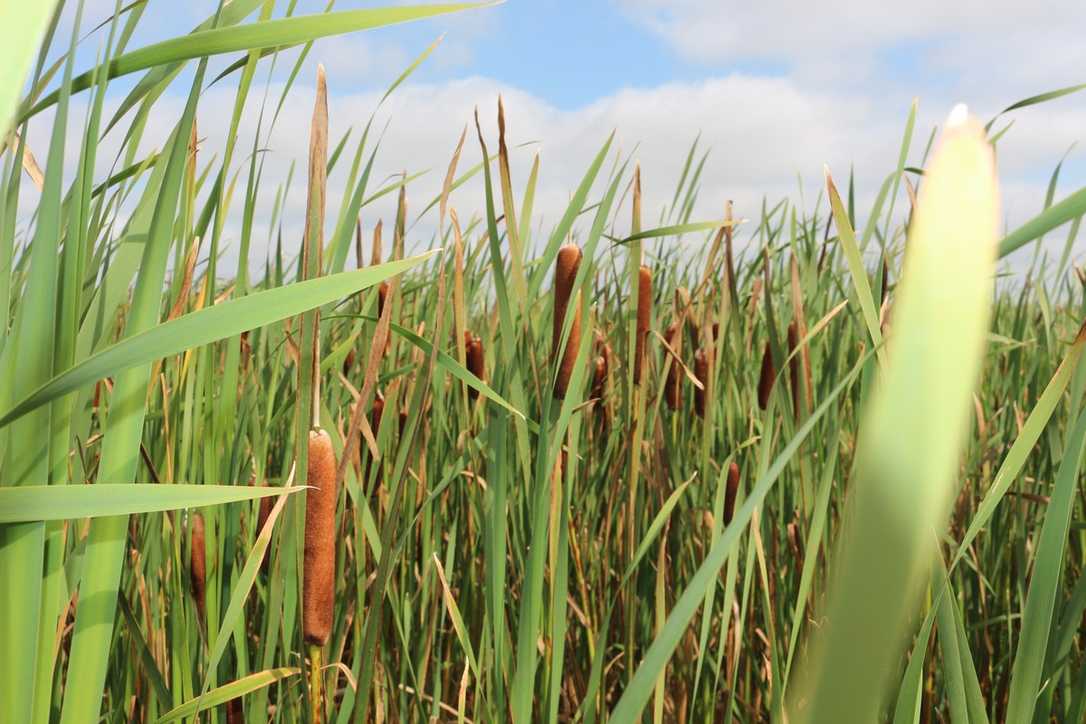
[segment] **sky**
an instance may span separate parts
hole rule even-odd
[[[734,199],[737,216],[756,217],[762,203],[787,197],[810,212],[818,200],[826,165],[842,185],[853,169],[861,217],[896,162],[910,105],[916,100],[920,112],[909,161],[918,165],[929,135],[958,101],[985,121],[1018,99],[1086,81],[1086,7],[1078,0],[1037,0],[1033,2],[916,0],[906,3],[695,0],[510,0],[497,6],[405,25],[318,40],[305,64],[268,144],[261,212],[268,216],[276,184],[285,182],[291,162],[298,164],[284,211],[284,237],[299,239],[305,201],[303,174],[317,62],[327,68],[332,142],[354,128],[349,154],[361,128],[376,110],[376,127],[384,129],[374,174],[378,180],[401,171],[427,173],[409,186],[409,208],[419,209],[437,194],[459,136],[478,107],[488,142],[495,147],[497,96],[504,98],[515,188],[522,187],[535,154],[542,160],[533,226],[545,230],[556,221],[585,170],[612,130],[617,150],[641,163],[647,223],[669,203],[691,143],[708,152],[694,218],[719,219],[725,199]],[[1078,143],[1086,132],[1085,92],[1008,114],[999,123],[1014,122],[997,147],[1005,224],[1013,228],[1041,210],[1052,169],[1065,157],[1056,198],[1086,185],[1086,155]],[[151,0],[131,48],[183,34],[215,11],[213,0]],[[234,76],[203,93],[198,120],[203,155],[221,152],[237,84]],[[191,80],[188,72],[169,88],[149,120],[145,149],[161,144],[180,114]],[[297,54],[288,51],[270,76],[261,69],[241,126],[241,147],[250,146],[265,85],[276,99]],[[438,36],[444,40],[427,60],[379,110],[376,103],[389,84]],[[482,211],[481,187],[468,183],[450,201],[463,219]],[[44,158],[50,117],[45,113],[30,129],[30,146]],[[344,191],[344,169],[337,169],[328,186],[331,225]],[[390,198],[363,210],[364,229],[394,214]],[[87,0],[85,27],[110,15],[112,0]],[[102,41],[96,35],[81,45],[79,71],[88,67]],[[251,261],[262,263],[270,230],[257,228]],[[139,76],[115,81],[107,105],[115,106]],[[101,173],[107,173],[120,133],[102,142]],[[427,217],[415,228],[416,243],[428,245],[436,220]],[[469,133],[461,168],[479,160],[478,141]],[[295,15],[322,12],[327,1],[299,0]],[[398,2],[337,0],[336,11]],[[236,244],[237,218],[227,225],[227,244]],[[1064,236],[1056,232],[1048,241],[1058,250]],[[237,55],[217,59],[215,70]]]

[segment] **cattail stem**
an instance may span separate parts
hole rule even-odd
[[[642,381],[647,333],[648,333],[651,312],[652,292],[652,271],[648,266],[642,265],[639,270],[638,281],[634,369],[634,383],[640,385]]]
[[[800,367],[801,361],[800,357],[796,352],[799,340],[797,323],[794,321],[789,324],[787,331],[787,340],[789,360],[789,374],[794,416],[799,421],[802,411],[802,391],[800,385]]]
[[[322,664],[322,646],[315,644],[310,644],[308,648],[310,661],[310,687],[311,723],[320,724],[323,720],[322,702],[323,686],[323,679],[321,670]]]
[[[666,332],[666,341],[674,353],[674,357],[670,360],[665,385],[665,401],[670,411],[676,411],[682,406],[682,381],[683,373],[681,368],[680,359],[682,347],[682,324],[681,319],[671,325]]]

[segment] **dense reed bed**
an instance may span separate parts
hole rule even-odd
[[[415,199],[407,175],[379,187],[370,176],[373,138],[330,143],[323,70],[313,98],[290,87],[264,102],[250,86],[259,65],[322,36],[461,9],[457,6],[348,11],[271,20],[274,3],[234,0],[182,43],[127,51],[139,3],[102,27],[106,65],[80,76],[70,61],[32,63],[26,97],[1,109],[15,118],[0,176],[0,289],[5,327],[0,363],[0,722],[193,721],[899,722],[1082,721],[1086,718],[1086,544],[1079,470],[1085,442],[1084,273],[1071,256],[1086,189],[1053,204],[1006,236],[999,229],[992,140],[1006,129],[954,113],[930,150],[914,146],[915,106],[907,118],[901,156],[869,208],[857,209],[852,178],[843,197],[829,174],[819,197],[735,210],[720,198],[721,219],[692,219],[706,153],[690,147],[679,182],[642,176],[634,158],[605,138],[561,216],[540,227],[532,213],[540,158],[526,180],[510,173],[509,150],[517,119],[497,102],[499,137],[453,128],[441,196]],[[260,140],[235,137],[240,113],[285,99],[313,105],[305,235],[270,247],[263,275],[219,267],[227,211],[242,208],[241,256],[280,230],[280,217],[257,218],[257,200],[284,193],[262,174]],[[206,158],[193,141],[209,53],[244,52],[223,79],[238,88],[231,127],[207,129],[228,139],[226,157]],[[141,71],[128,131],[121,170],[104,179],[91,174],[111,77]],[[150,158],[136,156],[142,125],[176,63],[193,65],[189,99],[165,148]],[[48,149],[25,148],[25,122],[42,107],[56,110]],[[1063,247],[1031,246],[1011,278],[993,289],[996,261],[1047,235]],[[20,205],[32,151],[47,159],[31,210]],[[341,208],[327,208],[329,171],[348,165]],[[665,209],[642,210],[642,188],[654,186],[674,199]],[[398,196],[394,218],[371,218],[370,200]],[[68,117],[69,97],[78,91],[91,97],[86,119]],[[49,27],[49,2],[18,20]],[[74,178],[63,173],[66,153],[79,157]],[[469,144],[487,163],[460,163]]]

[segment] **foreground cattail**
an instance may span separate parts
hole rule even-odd
[[[582,256],[581,250],[573,244],[566,244],[561,247],[557,255],[554,288],[554,309],[552,347],[552,355],[558,355],[561,342],[562,330],[569,305],[573,286]],[[567,342],[558,364],[558,371],[554,389],[555,398],[564,399],[566,394],[580,342],[580,306],[575,298],[572,322]]]
[[[739,482],[739,468],[736,462],[732,462],[729,467],[726,484],[725,500],[723,514],[723,519],[724,525],[729,525],[733,517]]]
[[[190,518],[190,570],[192,590],[200,619],[206,622],[206,559],[205,530],[203,516],[195,512]]]
[[[485,351],[480,337],[472,335],[469,331],[465,331],[465,343],[467,367],[470,372],[481,381],[486,382],[485,357]],[[473,400],[477,399],[479,392],[474,388],[469,386],[468,390],[469,398]]]
[[[673,351],[675,356],[671,359],[664,390],[665,402],[670,410],[675,411],[681,407],[682,401],[682,378],[683,374],[679,358],[681,354],[682,340],[682,334],[681,323],[677,322],[669,326],[665,334],[666,341]]]
[[[237,697],[228,701],[226,705],[226,724],[245,724],[244,714],[241,697]]]
[[[765,344],[758,386],[758,402],[760,409],[765,410],[768,404],[775,380],[776,372],[770,343],[768,340]]]
[[[704,348],[696,350],[694,357],[694,374],[701,386],[695,389],[695,411],[698,416],[704,419],[706,415],[707,386],[709,383],[709,355]]]
[[[642,380],[643,365],[645,352],[645,347],[651,311],[652,293],[652,272],[648,266],[642,265],[639,270],[635,344],[634,373],[634,384],[640,384]]]
[[[801,406],[802,392],[800,386],[800,367],[801,361],[800,357],[796,352],[799,343],[797,322],[793,321],[789,325],[787,331],[787,338],[789,361],[789,374],[794,416],[798,419],[801,413]]]
[[[336,462],[331,439],[327,432],[318,429],[310,431],[308,445],[307,486],[304,540],[303,631],[306,642],[316,646],[324,646],[331,632],[334,608],[336,544],[335,546],[337,493],[336,484]]]

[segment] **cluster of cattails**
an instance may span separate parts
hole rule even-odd
[[[552,345],[552,355],[557,356],[561,351],[561,356],[558,360],[558,369],[554,389],[554,398],[565,399],[580,343],[581,313],[579,299],[573,299],[573,315],[569,334],[564,350],[560,349],[565,318],[570,305],[573,287],[582,257],[581,249],[572,244],[565,244],[559,250],[556,262],[554,297],[554,311]]]
[[[200,620],[206,622],[206,552],[204,519],[201,514],[195,513],[190,516],[190,573],[192,590]]]
[[[465,330],[464,334],[465,342],[465,351],[467,367],[468,371],[470,372],[481,381],[486,382],[485,357],[485,352],[481,337],[472,334],[469,330]],[[471,400],[475,400],[478,396],[478,391],[472,387],[468,387],[468,393]]]
[[[333,622],[335,582],[337,488],[336,483],[336,461],[330,436],[323,429],[310,430],[308,442],[306,507],[304,539],[303,597],[303,633],[307,644],[323,646],[331,633]]]

